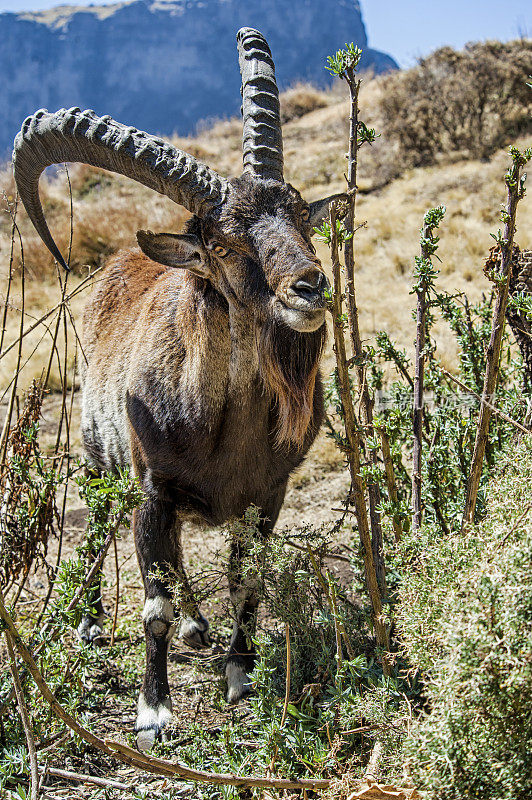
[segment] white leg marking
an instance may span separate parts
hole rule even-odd
[[[166,698],[163,702],[154,707],[147,704],[143,692],[140,692],[138,700],[136,726],[136,730],[146,729],[155,727],[161,729],[171,721],[172,717],[172,703],[170,697]]]
[[[231,704],[235,704],[248,694],[249,694],[252,688],[252,681],[245,671],[243,667],[229,662],[226,667],[226,677],[228,689],[226,697],[227,702]]]
[[[190,647],[194,649],[207,648],[211,646],[211,640],[208,632],[209,626],[208,620],[198,611],[198,617],[195,619],[189,616],[182,617],[179,628],[179,637]]]
[[[139,749],[143,751],[149,750],[153,745],[157,737],[167,724],[171,723],[172,717],[172,705],[171,698],[167,697],[164,701],[156,706],[149,706],[146,701],[143,692],[141,692],[138,699],[137,714],[135,729],[137,732],[137,744]]]
[[[146,625],[150,627],[154,635],[161,636],[167,631],[165,640],[170,641],[174,635],[176,626],[174,610],[171,601],[167,598],[160,595],[153,598],[146,599],[143,610],[142,618]]]
[[[100,613],[96,618],[90,615],[84,615],[77,629],[77,634],[80,640],[85,643],[90,643],[97,640],[103,636],[103,630],[104,614]]]

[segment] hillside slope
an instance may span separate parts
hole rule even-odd
[[[395,151],[383,134],[373,147],[361,151],[359,186],[358,219],[368,224],[356,234],[357,290],[363,336],[368,337],[383,328],[404,347],[411,348],[414,334],[409,311],[414,305],[410,293],[413,259],[418,251],[419,227],[426,208],[444,203],[448,210],[441,229],[441,285],[450,290],[464,290],[474,300],[491,288],[481,269],[493,240],[489,236],[499,228],[499,210],[506,197],[503,176],[509,160],[505,150],[498,151],[488,161],[460,160],[406,171],[402,176],[382,187]],[[188,214],[169,200],[129,180],[77,165],[70,168],[73,191],[74,227],[72,262],[79,274],[86,274],[86,265],[97,266],[119,248],[134,246],[136,229],[179,231]],[[310,200],[342,189],[348,124],[348,101],[340,91],[320,92],[308,87],[301,87],[281,97],[285,115],[290,117],[296,107],[314,109],[284,124],[286,177]],[[18,222],[23,236],[26,268],[26,309],[35,315],[58,302],[54,263],[22,210],[18,210]],[[226,175],[238,175],[241,169],[241,121],[236,119],[218,124],[194,138],[172,140]],[[64,253],[68,250],[70,223],[68,187],[63,173],[54,180],[41,180],[41,192],[49,225]],[[365,83],[360,102],[362,118],[379,128],[378,103],[383,81],[381,77]],[[517,242],[524,248],[532,248],[532,198],[529,192],[519,206]],[[10,239],[10,219],[4,207],[0,220],[0,284],[3,293],[9,265]],[[437,330],[442,354],[449,367],[456,356],[451,335],[444,328]],[[0,362],[0,386],[12,373],[15,350]],[[16,195],[9,167],[0,176],[0,186],[11,199]],[[7,324],[14,337],[19,321],[17,311],[10,310]],[[24,341],[29,354],[43,333],[38,329]],[[317,242],[318,253],[328,271],[329,259],[326,246]],[[24,373],[38,376],[41,365],[35,357]],[[78,315],[87,293],[75,297],[72,307]],[[522,147],[532,144],[530,137],[517,142]],[[15,265],[20,263],[19,249],[15,246]],[[18,308],[17,288],[11,304]]]
[[[259,28],[268,38],[275,60],[281,88],[303,78],[324,85],[329,79],[324,67],[326,56],[347,40],[366,48],[367,39],[358,0],[328,0],[325,8],[321,0],[300,0],[296,2],[249,0],[133,0],[110,5],[85,7],[65,6],[36,13],[0,14],[0,104],[4,110],[0,122],[0,157],[7,154],[24,118],[40,107],[56,108],[78,106],[115,117],[121,121],[152,133],[192,132],[199,120],[230,116],[238,112],[240,83],[235,44],[236,31],[243,26]],[[365,49],[365,66],[378,73],[396,67],[394,60],[381,52]]]

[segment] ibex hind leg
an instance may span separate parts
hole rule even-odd
[[[103,626],[105,615],[102,599],[101,583],[103,562],[100,568],[96,573],[92,582],[87,591],[87,599],[91,609],[91,612],[84,614],[77,628],[77,634],[79,638],[83,643],[93,645],[101,643],[104,635],[103,630]],[[87,562],[89,567],[98,556],[99,550],[94,545],[90,545],[87,552]],[[87,477],[92,478],[100,475],[97,471],[87,468],[85,470]],[[107,506],[107,516],[110,509]]]
[[[233,631],[226,662],[227,702],[235,705],[252,691],[252,682],[250,674],[254,667],[256,652],[252,638],[255,632],[258,610],[262,588],[261,583],[261,576],[242,569],[242,563],[248,553],[249,545],[238,536],[234,536],[232,541],[229,562],[229,579],[230,597],[233,610]],[[259,535],[265,547],[277,519],[285,494],[284,486],[269,508],[261,513],[264,517],[259,524]]]
[[[208,648],[212,645],[209,633],[209,623],[200,611],[184,568],[181,540],[181,524],[177,521],[175,526],[176,554],[175,574],[178,592],[178,597],[180,616],[180,621],[178,633],[179,638],[188,646],[194,649]]]

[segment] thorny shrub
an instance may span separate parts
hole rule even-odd
[[[298,83],[280,94],[280,102],[281,122],[284,124],[292,120],[297,119],[317,109],[327,106],[329,101],[328,94],[320,90],[311,84],[302,83]]]
[[[109,687],[89,688],[95,671],[104,669],[107,654],[99,649],[85,646],[78,642],[73,633],[83,614],[91,610],[90,597],[84,586],[85,577],[109,533],[121,525],[128,526],[130,513],[142,500],[139,484],[127,474],[92,476],[79,467],[57,468],[57,457],[50,460],[41,452],[39,441],[39,417],[42,389],[35,384],[29,392],[22,412],[10,436],[1,482],[4,501],[0,547],[3,591],[11,590],[7,598],[16,612],[17,625],[29,642],[47,683],[64,708],[82,720],[101,703]],[[58,491],[72,477],[78,485],[80,494],[88,509],[87,535],[72,556],[60,559],[54,568],[45,559],[48,544],[54,538],[62,538],[62,520],[56,501]],[[28,774],[27,752],[19,745],[25,739],[18,714],[5,714],[1,717],[0,738],[0,789],[20,786],[21,777]],[[21,674],[35,738],[43,743],[53,741],[65,729],[53,715],[26,671],[22,668]],[[44,567],[49,581],[49,590],[37,616],[16,605],[16,601],[32,567]],[[0,708],[10,705],[12,684],[9,671],[3,671],[0,680]],[[73,753],[83,745],[72,742]]]
[[[470,44],[460,51],[445,47],[420,60],[417,66],[409,70],[392,73],[385,81],[382,100],[383,126],[387,136],[399,142],[403,167],[432,164],[440,154],[456,153],[475,158],[485,158],[498,149],[531,129],[532,98],[526,80],[532,72],[532,42],[528,38],[505,43],[494,41]]]
[[[441,363],[432,330],[437,319],[443,319],[454,334],[458,352],[457,378],[472,392],[481,394],[486,360],[486,349],[490,338],[494,293],[487,294],[477,303],[471,304],[466,295],[439,291],[433,282],[428,294],[429,313],[427,323],[425,390],[424,446],[427,450],[422,467],[424,515],[427,524],[435,523],[443,533],[460,526],[469,469],[475,440],[479,401],[451,379]],[[376,392],[378,422],[386,431],[390,440],[401,504],[400,513],[404,521],[408,519],[410,506],[411,480],[407,466],[410,461],[412,444],[411,419],[413,375],[412,365],[405,352],[399,349],[382,330],[377,334],[369,369],[370,381]],[[519,421],[524,421],[528,406],[521,390],[523,366],[521,357],[514,352],[510,335],[505,330],[496,401],[498,409]],[[501,452],[513,439],[515,430],[511,424],[494,414],[491,422],[482,483],[477,506],[477,519],[485,513],[486,489],[491,471]],[[397,375],[392,381],[385,381],[384,365],[392,365]],[[381,474],[380,479],[385,497],[384,481]],[[385,503],[384,510],[391,510]]]
[[[530,490],[532,483],[532,445],[529,438],[498,456],[495,479],[491,482],[487,518],[477,527],[467,530],[464,536],[446,535],[428,525],[416,537],[408,536],[403,540],[398,558],[401,581],[401,602],[395,611],[398,628],[410,661],[423,673],[428,710],[416,720],[406,747],[417,787],[442,800],[528,800],[532,795],[532,729],[529,722],[532,705],[532,508]]]

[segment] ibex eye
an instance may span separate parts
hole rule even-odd
[[[303,208],[300,215],[302,220],[307,221],[309,220],[310,215],[310,211],[309,207],[304,207],[306,208]]]
[[[219,256],[223,258],[224,257],[229,253],[229,249],[224,247],[218,244],[213,246],[213,251]]]

